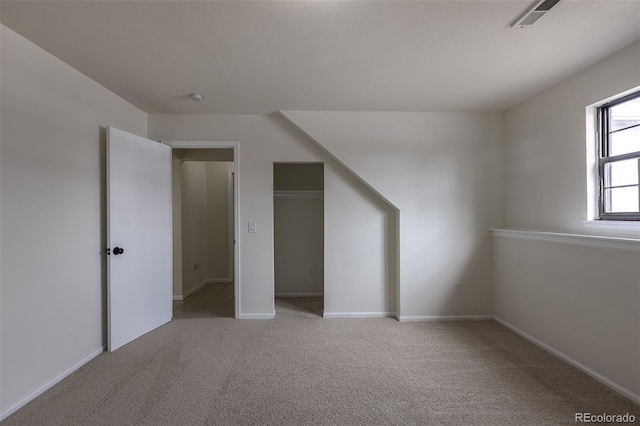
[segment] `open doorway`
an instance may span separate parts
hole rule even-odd
[[[235,177],[234,149],[230,148],[206,149],[177,148],[172,150],[174,254],[173,258],[174,270],[173,289],[174,319],[195,318],[236,317],[235,272]]]
[[[324,306],[324,163],[274,163],[273,177],[274,187],[274,262],[276,309],[281,308],[289,310],[310,312],[321,317]]]

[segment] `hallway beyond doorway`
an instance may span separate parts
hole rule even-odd
[[[173,301],[173,320],[199,318],[208,318],[223,317],[234,318],[234,282],[226,283],[208,283],[188,297],[185,301]]]

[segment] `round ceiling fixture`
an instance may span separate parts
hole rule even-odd
[[[202,95],[197,93],[193,93],[192,95],[191,93],[191,99],[194,101],[199,101],[203,100],[203,96]]]

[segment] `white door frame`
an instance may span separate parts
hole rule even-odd
[[[163,140],[162,143],[167,145],[174,149],[218,149],[222,148],[233,149],[233,156],[234,166],[233,170],[234,176],[234,199],[233,214],[234,228],[233,237],[236,243],[234,247],[234,269],[233,273],[234,285],[234,314],[236,319],[241,318],[240,310],[241,290],[241,286],[239,246],[240,245],[238,228],[239,220],[239,188],[240,184],[239,173],[239,141],[167,141]]]
[[[235,249],[234,251],[235,243],[235,222],[234,218],[235,204],[234,199],[235,201],[234,186],[235,178],[234,171],[228,169],[227,178],[227,187],[228,209],[228,238],[229,266],[228,264],[229,272],[229,278],[235,282]],[[233,258],[231,255],[233,253]]]

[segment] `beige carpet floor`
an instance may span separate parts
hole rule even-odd
[[[513,425],[574,424],[574,412],[621,414],[629,412],[640,418],[640,407],[612,391],[571,366],[545,352],[494,322],[452,322],[400,323],[392,319],[324,319],[319,316],[321,299],[279,299],[277,303],[277,318],[273,320],[236,320],[229,318],[194,318],[175,320],[113,353],[102,354],[3,422],[2,426],[25,425],[380,425]]]

